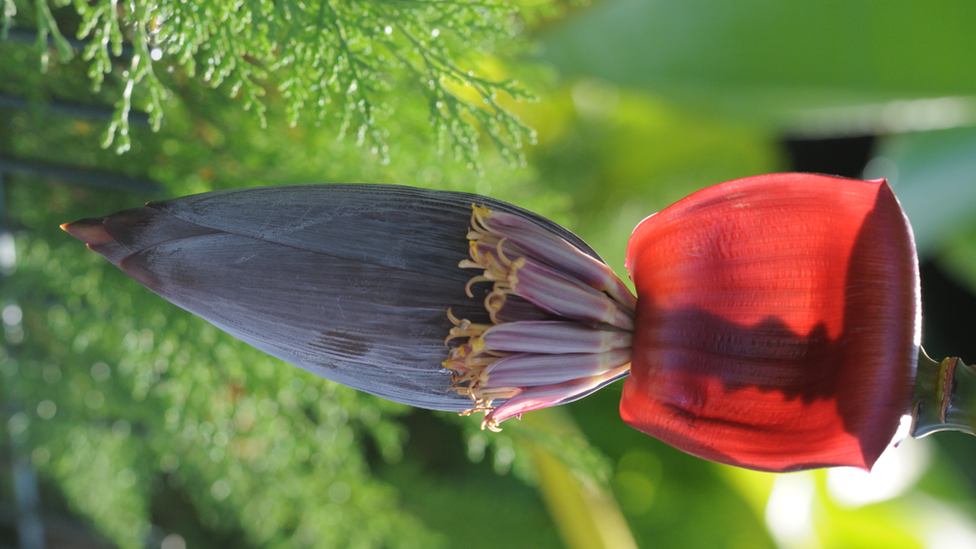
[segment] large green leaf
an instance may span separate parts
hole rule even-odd
[[[671,2],[655,0],[613,0],[597,5],[546,36],[544,56],[569,77],[592,76],[718,110],[779,123],[799,132],[839,124],[848,132],[869,124],[880,125],[891,113],[879,108],[853,113],[840,107],[879,105],[896,99],[976,95],[976,31],[976,3],[945,0],[931,2],[866,0],[852,3],[832,0],[815,0],[807,2],[702,0]]]

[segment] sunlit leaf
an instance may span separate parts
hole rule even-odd
[[[747,3],[718,0],[679,3],[615,0],[592,6],[591,11],[560,26],[545,38],[545,56],[567,76],[592,76],[626,86],[646,89],[683,103],[769,122],[798,131],[815,133],[829,126],[855,131],[862,122],[852,118],[852,112],[836,107],[871,106],[899,99],[976,95],[976,61],[970,53],[976,48],[971,22],[976,18],[976,5],[945,0],[933,3],[872,1],[842,4],[821,0],[800,3],[765,0]],[[868,110],[868,127],[884,125],[883,116]]]

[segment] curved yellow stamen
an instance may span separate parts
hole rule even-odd
[[[510,267],[512,265],[512,261],[507,258],[503,250],[503,246],[507,240],[506,238],[502,238],[497,241],[496,247],[496,251],[500,260],[501,260],[506,267]]]
[[[465,287],[465,292],[468,297],[472,298],[475,296],[471,290],[472,285],[478,282],[482,282],[485,281],[490,282],[492,281],[489,277],[479,275],[469,280]]]
[[[486,235],[491,232],[490,228],[487,225],[486,217],[492,213],[493,211],[484,206],[479,206],[473,203],[472,204],[472,229]]]

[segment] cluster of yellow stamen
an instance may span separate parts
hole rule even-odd
[[[465,288],[468,297],[474,297],[471,288],[477,282],[493,282],[493,289],[485,298],[484,305],[494,323],[499,323],[496,315],[504,306],[507,296],[515,294],[513,288],[518,282],[517,272],[525,263],[523,256],[510,259],[504,250],[506,240],[495,235],[487,228],[484,218],[492,212],[485,207],[473,205],[471,224],[472,228],[468,233],[470,258],[460,262],[459,267],[484,269],[484,273],[469,280]]]
[[[483,428],[498,430],[498,422],[526,411],[569,401],[626,374],[633,321],[633,296],[605,264],[586,254],[572,244],[526,218],[474,205],[468,234],[470,258],[460,262],[459,267],[481,269],[482,273],[471,278],[465,288],[468,296],[474,298],[473,285],[480,283],[492,284],[483,302],[491,323],[475,323],[447,312],[453,326],[445,342],[454,345],[443,365],[451,372],[453,389],[470,397],[474,406],[464,413],[484,412]],[[459,344],[451,342],[461,337],[467,340]]]
[[[486,387],[487,375],[485,368],[499,358],[508,354],[485,348],[482,336],[490,327],[502,323],[497,316],[509,295],[514,295],[513,286],[518,283],[517,272],[526,262],[523,257],[509,258],[504,251],[505,239],[492,234],[486,226],[484,218],[492,212],[483,206],[472,205],[471,229],[468,233],[470,259],[461,260],[459,267],[484,269],[484,274],[473,277],[467,284],[465,289],[468,297],[474,297],[471,288],[473,284],[480,282],[493,282],[493,287],[484,300],[484,304],[493,324],[477,324],[465,319],[458,319],[449,309],[447,314],[454,326],[445,340],[446,344],[456,338],[468,338],[467,342],[451,349],[448,359],[442,364],[451,371],[453,389],[470,397],[474,405],[471,409],[464,411],[462,416],[477,412],[484,412],[487,418],[481,427],[495,431],[500,430],[495,422],[487,419],[489,413],[493,410],[492,401],[496,399],[507,399],[517,394],[522,389],[511,387]]]

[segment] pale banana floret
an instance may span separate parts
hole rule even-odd
[[[444,343],[467,337],[466,341],[452,348],[443,364],[451,373],[454,390],[471,397],[474,407],[462,413],[484,412],[483,428],[498,431],[498,422],[524,411],[571,401],[626,374],[629,368],[635,298],[607,267],[558,237],[516,215],[494,212],[474,204],[469,233],[469,258],[460,262],[459,267],[482,269],[482,274],[471,278],[465,288],[469,297],[474,297],[473,286],[484,281],[492,284],[483,302],[492,324],[480,324],[456,317],[449,309],[447,314],[453,325]],[[520,307],[506,309],[507,301],[517,295]],[[495,407],[495,400],[506,401]]]

